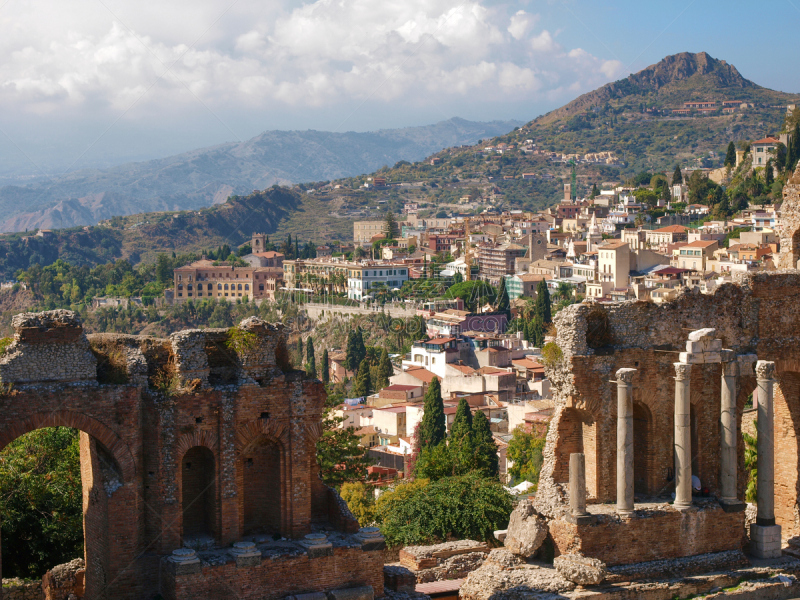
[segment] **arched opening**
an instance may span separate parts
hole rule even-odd
[[[209,543],[213,544],[216,532],[216,490],[215,461],[214,456],[210,449],[200,446],[195,446],[186,452],[181,463],[182,507],[182,531],[184,544],[190,547]]]
[[[274,440],[263,435],[247,446],[242,455],[243,500],[243,526],[242,531],[244,535],[283,535],[282,512],[283,508],[282,495],[284,470],[281,445]]]
[[[0,514],[2,518],[2,564],[4,577],[18,577],[36,580],[56,566],[72,563],[67,570],[74,577],[65,579],[64,588],[50,589],[50,594],[72,593],[87,600],[104,597],[117,577],[111,565],[112,538],[110,514],[126,503],[122,468],[108,449],[88,433],[64,426],[36,428],[7,443],[0,454]],[[60,580],[54,580],[50,585],[58,585]]]
[[[586,411],[572,408],[566,408],[562,411],[558,424],[558,444],[556,449],[557,461],[553,476],[555,481],[561,483],[569,483],[569,471],[570,453],[584,453],[587,496],[591,498],[598,498],[598,479],[597,475],[598,463],[597,425],[591,414]]]
[[[634,466],[634,494],[648,495],[653,493],[651,482],[652,478],[654,455],[651,438],[652,418],[649,408],[644,404],[636,402],[633,406],[633,444]]]

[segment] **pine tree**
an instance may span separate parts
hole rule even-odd
[[[726,156],[724,161],[724,165],[733,168],[736,164],[736,152],[734,143],[731,141],[727,148]]]
[[[481,472],[485,477],[497,478],[499,475],[499,459],[497,453],[497,447],[494,441],[490,428],[490,423],[486,416],[482,411],[478,411],[475,415],[472,428],[475,447],[475,462],[477,470]]]
[[[369,395],[372,387],[369,365],[367,360],[363,359],[359,366],[353,389],[354,396],[359,397]]]
[[[449,447],[454,469],[453,475],[464,475],[473,469],[475,461],[475,446],[473,436],[472,414],[467,400],[461,397],[451,429],[449,440]]]
[[[377,369],[377,375],[374,382],[374,389],[377,391],[389,385],[389,377],[393,375],[393,370],[391,362],[389,358],[387,350],[383,347]]]
[[[313,342],[313,338],[309,336],[306,343],[306,354],[307,366],[306,370],[308,375],[312,377],[316,377],[317,373],[314,347]]]
[[[535,314],[539,319],[542,324],[548,324],[552,322],[551,307],[551,302],[548,288],[545,280],[540,280],[537,286],[536,295]]]
[[[446,427],[443,400],[441,394],[441,386],[438,377],[434,377],[429,385],[425,395],[423,410],[424,411],[419,430],[419,443],[421,450],[435,446],[445,440],[446,432]]]
[[[329,361],[329,357],[327,347],[323,352],[321,364],[321,378],[322,382],[326,385],[330,383]]]
[[[499,288],[497,296],[496,312],[504,312],[508,316],[510,316],[510,302],[506,286],[506,281],[505,277],[501,277],[500,282]]]
[[[683,178],[680,166],[676,165],[673,175],[672,180],[672,185],[678,185],[683,183]]]
[[[396,220],[393,213],[390,211],[386,213],[384,229],[385,237],[389,239],[396,239],[399,235],[399,228]]]

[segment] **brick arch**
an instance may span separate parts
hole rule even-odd
[[[175,454],[179,464],[182,458],[191,448],[199,446],[208,448],[216,457],[217,451],[217,440],[210,432],[202,430],[181,435],[176,445],[176,450]]]
[[[114,431],[96,419],[85,414],[67,410],[58,410],[45,413],[36,413],[0,429],[0,450],[19,437],[34,430],[51,427],[65,426],[85,432],[97,440],[113,457],[117,463],[125,483],[133,481],[136,475],[136,464],[130,449]]]
[[[236,438],[237,455],[240,456],[253,444],[259,441],[264,437],[277,442],[283,447],[288,447],[290,440],[290,433],[286,423],[279,423],[269,419],[258,419],[244,424],[237,429]]]

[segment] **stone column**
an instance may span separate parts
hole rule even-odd
[[[637,369],[622,368],[616,372],[617,382],[618,399],[617,440],[617,513],[621,515],[632,515],[634,508],[633,424],[632,385],[632,379]]]
[[[737,408],[736,404],[737,380],[739,373],[739,365],[733,352],[725,349],[722,353],[721,409],[720,418],[720,438],[721,442],[720,461],[720,482],[721,494],[720,503],[727,512],[743,510],[746,505],[737,499],[737,473],[738,469],[737,452]]]
[[[674,363],[676,374],[675,379],[674,442],[675,497],[674,506],[679,509],[691,506],[692,502],[691,438],[690,417],[691,400],[690,402],[691,364]]]
[[[756,367],[758,395],[757,422],[757,449],[758,453],[757,464],[757,521],[759,525],[767,526],[775,524],[774,509],[774,454],[773,399],[773,384],[774,362],[758,361]]]
[[[776,558],[781,556],[781,526],[775,525],[774,506],[774,441],[773,410],[774,362],[766,361],[758,361],[756,368],[758,393],[757,426],[757,449],[758,453],[757,464],[757,520],[750,528],[751,553],[758,558]]]

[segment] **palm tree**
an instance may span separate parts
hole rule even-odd
[[[573,293],[573,286],[566,282],[561,281],[558,285],[556,292],[557,297],[562,300],[566,300],[572,297]]]

